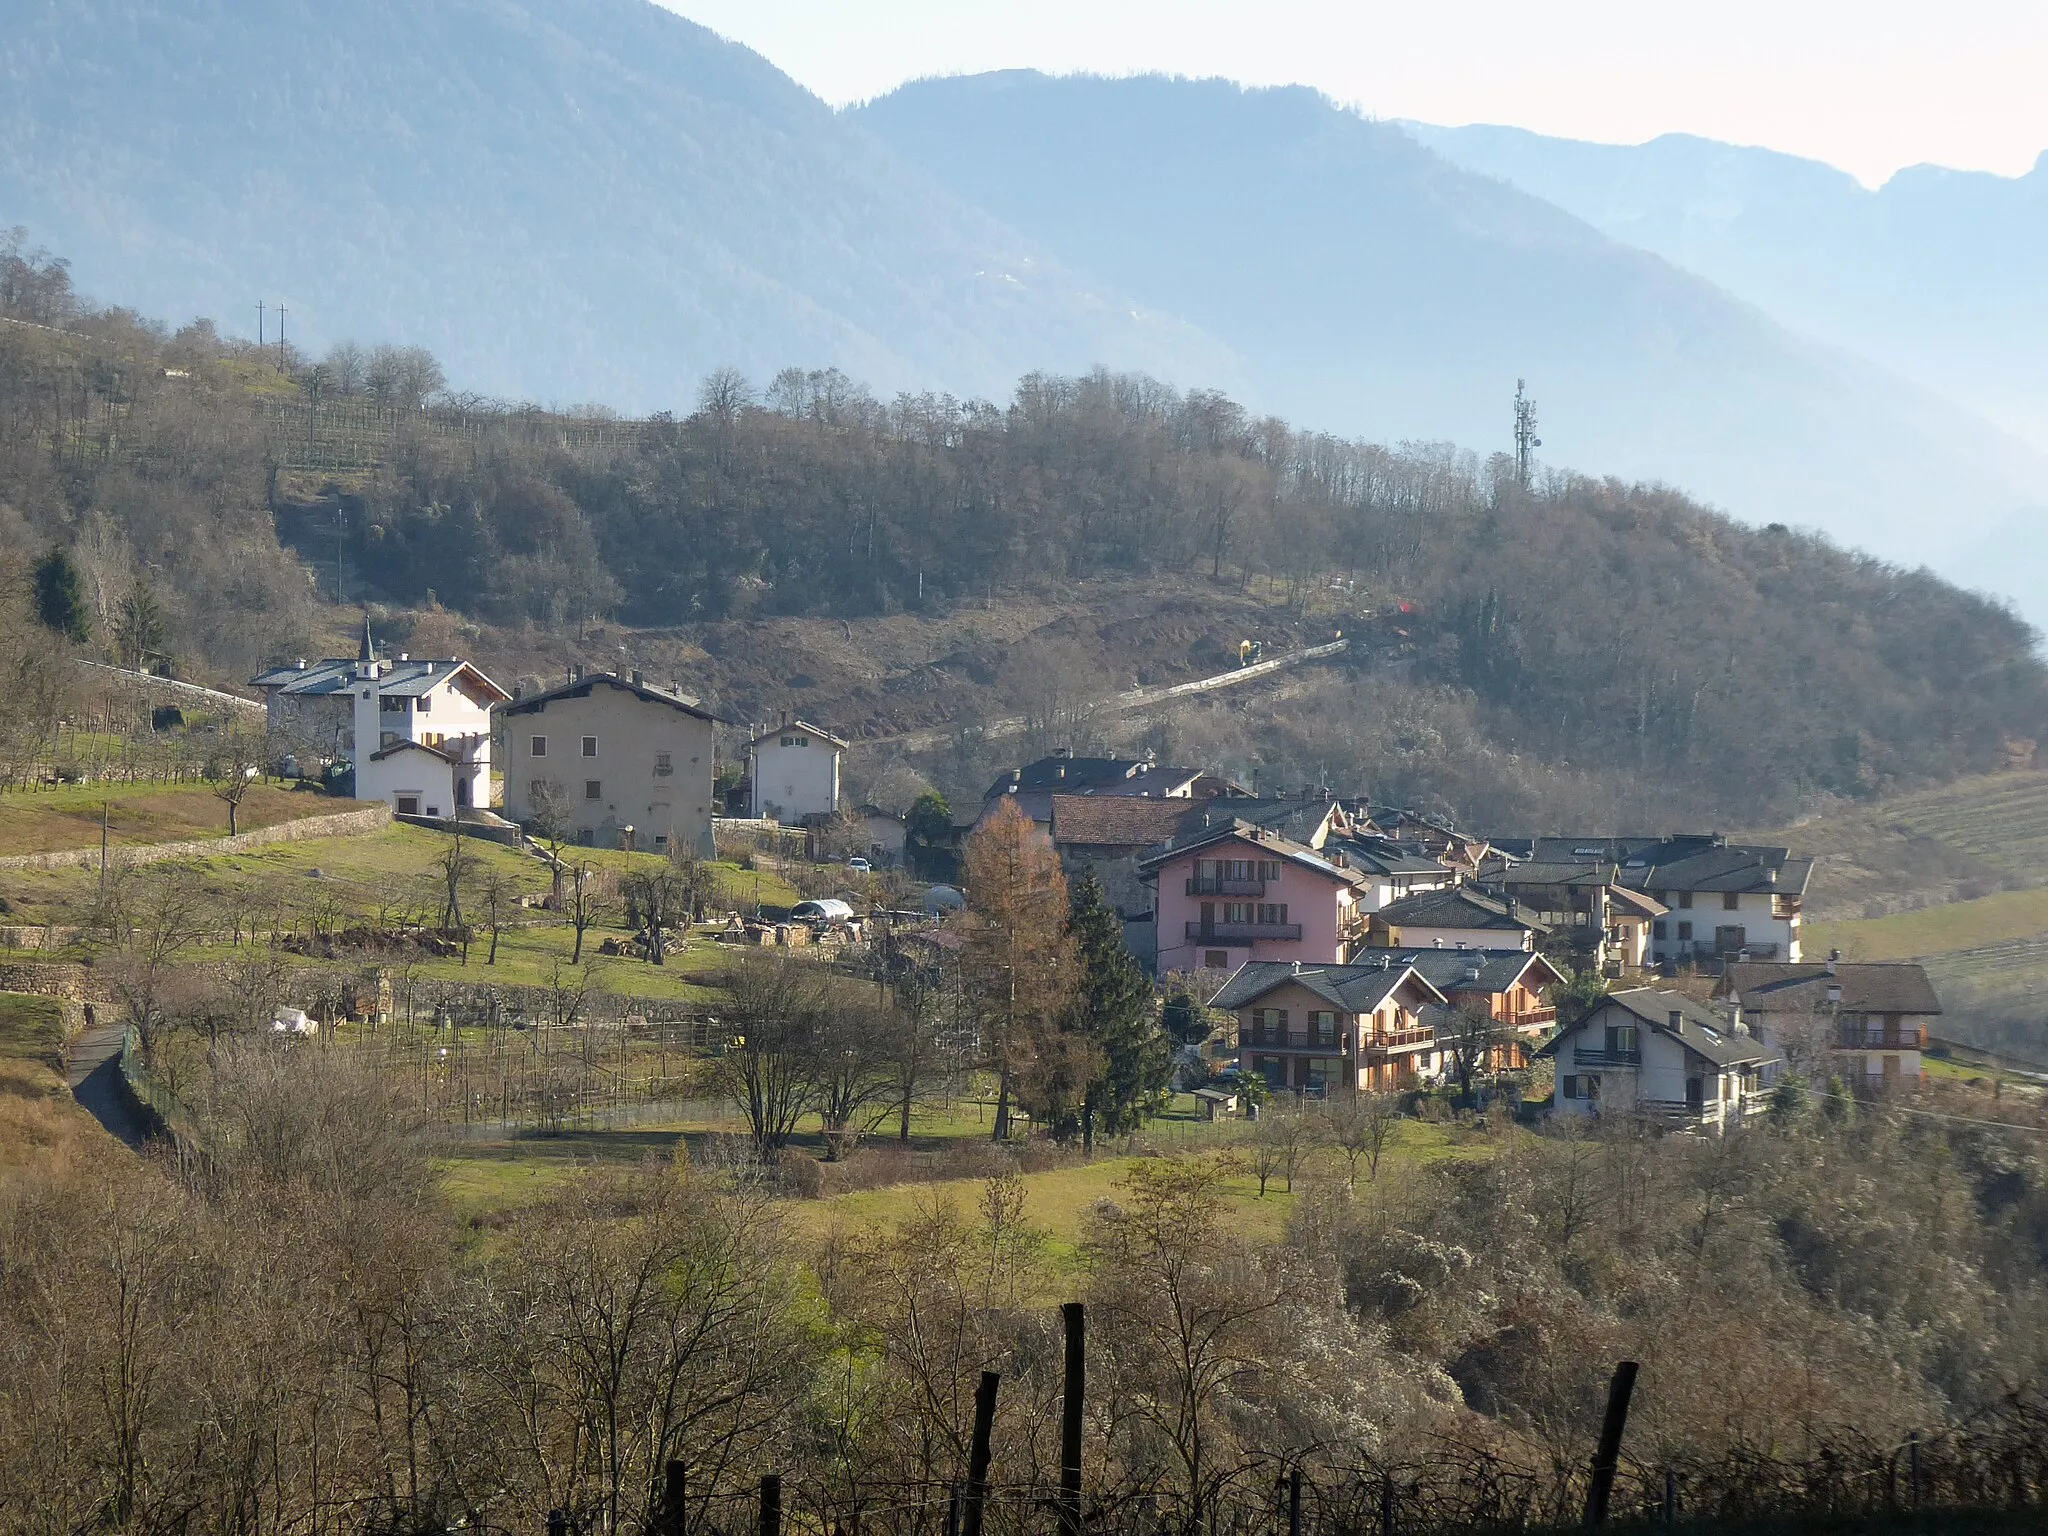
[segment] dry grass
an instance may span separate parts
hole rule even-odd
[[[206,785],[175,786],[75,786],[44,792],[17,791],[0,794],[0,851],[23,854],[99,847],[102,809],[106,807],[109,845],[129,846],[227,836],[228,808]],[[265,784],[252,787],[241,807],[237,830],[248,832],[289,821],[358,809],[358,803],[311,793],[293,792]]]
[[[62,1014],[57,1002],[46,998],[0,993],[0,1183],[32,1172],[62,1173],[104,1156],[116,1144],[72,1098],[62,1073]]]

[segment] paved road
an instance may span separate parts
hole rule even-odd
[[[75,1041],[70,1052],[67,1076],[75,1098],[111,1133],[132,1148],[140,1148],[152,1135],[152,1125],[121,1076],[120,1055],[125,1031],[118,1025],[102,1025],[87,1030]]]

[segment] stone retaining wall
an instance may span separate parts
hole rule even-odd
[[[109,863],[129,867],[187,858],[208,857],[245,852],[273,844],[317,838],[367,834],[388,827],[393,817],[389,805],[379,802],[349,812],[314,817],[282,823],[235,836],[167,843],[115,846],[107,851]],[[0,870],[49,870],[97,867],[102,854],[98,847],[0,857]]]

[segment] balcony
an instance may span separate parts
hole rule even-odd
[[[1583,1070],[1638,1068],[1643,1064],[1641,1051],[1613,1051],[1580,1047],[1575,1049],[1574,1056],[1576,1068]]]
[[[1545,1006],[1505,1015],[1498,1021],[1511,1028],[1532,1028],[1554,1024],[1557,1016],[1557,1009]]]
[[[1332,1034],[1325,1036],[1297,1031],[1283,1035],[1270,1032],[1251,1034],[1241,1042],[1246,1049],[1270,1051],[1311,1051],[1326,1055],[1338,1054],[1340,1048],[1338,1035]]]
[[[1433,1046],[1436,1042],[1436,1031],[1431,1027],[1418,1027],[1404,1030],[1380,1032],[1366,1042],[1367,1055],[1404,1051]]]
[[[1285,923],[1217,923],[1207,924],[1197,921],[1185,923],[1185,939],[1196,943],[1241,944],[1263,941],[1300,941],[1303,932],[1301,924]]]
[[[1873,1033],[1859,1029],[1843,1029],[1838,1032],[1833,1042],[1836,1049],[1847,1051],[1912,1051],[1925,1049],[1925,1037],[1919,1030],[1900,1029]]]
[[[1192,897],[1259,897],[1265,894],[1266,882],[1259,879],[1227,879],[1219,877],[1195,877],[1185,880],[1185,893]]]

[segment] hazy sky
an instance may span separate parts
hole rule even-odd
[[[1573,137],[1630,143],[1676,130],[1801,153],[1837,164],[1874,184],[1902,165],[1929,162],[2019,175],[2048,147],[2048,0],[1573,0],[1130,0],[660,0],[752,48],[833,103],[864,99],[921,75],[1015,67],[1117,73],[1152,70],[1314,86],[1375,115],[1453,124],[1495,121]]]

